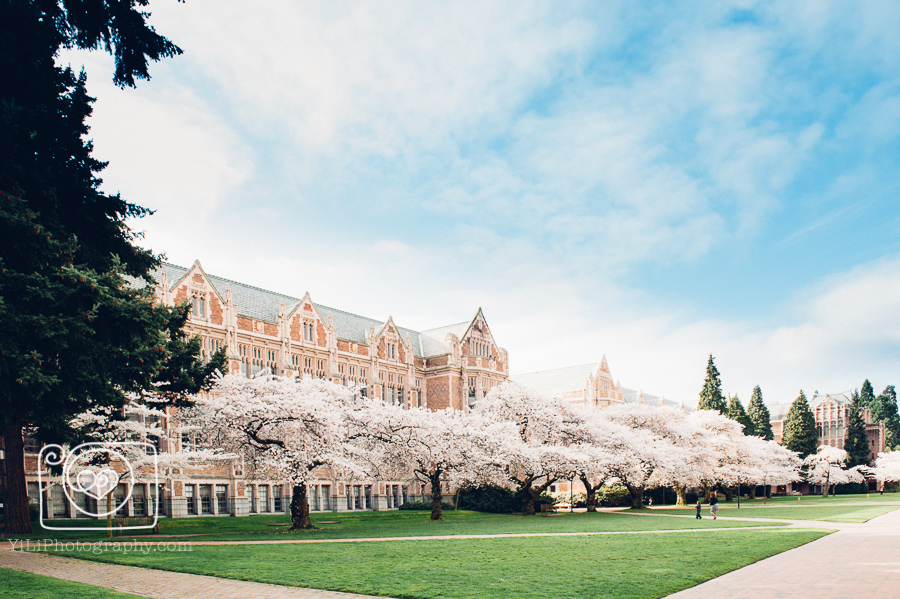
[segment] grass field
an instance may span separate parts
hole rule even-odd
[[[744,506],[739,509],[731,505],[722,505],[719,512],[719,517],[762,518],[800,520],[816,520],[830,522],[865,522],[873,518],[895,510],[899,506],[817,506],[789,507],[776,505],[753,507]],[[654,509],[652,513],[681,515],[694,514],[694,509]],[[704,519],[710,518],[708,506],[704,505],[702,512]]]
[[[817,520],[831,522],[864,522],[894,510],[900,508],[900,494],[888,494],[882,496],[877,494],[865,495],[846,495],[824,498],[820,496],[786,497],[771,498],[765,503],[761,500],[742,501],[739,509],[736,502],[720,503],[719,516],[747,518],[762,518],[798,520]],[[682,515],[694,513],[694,507],[688,508],[654,508],[652,513]],[[704,502],[702,512],[704,518],[709,518],[709,506]]]
[[[699,521],[667,517],[603,513],[563,513],[545,517],[492,514],[464,511],[446,511],[444,521],[433,522],[429,520],[429,512],[409,511],[388,511],[384,512],[350,512],[319,514],[312,518],[321,529],[314,531],[291,532],[285,527],[268,525],[289,523],[289,517],[285,515],[235,518],[219,517],[160,519],[160,534],[177,539],[201,541],[247,540],[322,539],[416,536],[566,532],[604,532],[727,527],[780,526],[776,524],[761,522],[732,522],[705,520]],[[106,529],[87,530],[83,531],[43,531],[29,536],[36,539],[47,538],[89,540],[94,541],[106,539]],[[67,521],[71,523],[89,525],[90,521]],[[337,522],[332,524],[325,524],[320,522]]]
[[[191,553],[138,553],[69,554],[85,559],[253,581],[404,598],[612,598],[648,599],[660,597],[818,538],[828,533],[822,530],[750,529],[746,530],[572,537],[461,539],[298,545],[195,546]]]
[[[75,582],[71,582],[0,567],[0,597],[6,599],[135,599],[140,596],[117,592],[101,587]]]

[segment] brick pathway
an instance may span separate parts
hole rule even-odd
[[[683,591],[670,595],[670,599],[806,599],[897,599],[900,595],[900,510],[895,510],[861,525],[826,523],[840,531],[816,541],[747,566]]]

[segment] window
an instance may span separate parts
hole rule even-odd
[[[52,507],[52,513],[53,517],[64,517],[68,516],[68,502],[62,486],[58,484],[53,484],[50,489],[50,495]]]
[[[280,512],[284,511],[282,503],[282,488],[279,484],[273,487],[273,505],[274,503],[273,512]]]
[[[201,514],[212,514],[211,499],[212,491],[210,485],[200,485],[199,489],[200,491],[200,498]]]
[[[333,508],[331,506],[330,485],[321,485],[320,490],[321,497],[322,501],[322,510],[330,510]]]
[[[205,297],[202,295],[195,295],[191,299],[193,317],[205,318]]]
[[[146,505],[145,488],[143,484],[135,484],[132,489],[132,507],[133,505],[132,515],[137,516],[142,516],[146,515]]]
[[[264,485],[259,485],[258,488],[258,507],[260,513],[269,512],[268,501],[268,488]]]
[[[216,489],[217,509],[219,514],[225,514],[229,513],[227,495],[227,485],[216,485]]]
[[[194,485],[185,485],[184,490],[186,501],[186,509],[188,514],[193,515],[197,515],[197,509],[195,497],[195,489]]]

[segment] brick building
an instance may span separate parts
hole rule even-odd
[[[815,418],[819,445],[828,445],[843,449],[848,435],[849,407],[852,401],[852,391],[820,395],[815,394],[809,404]],[[885,451],[885,427],[883,423],[874,422],[868,408],[862,408],[862,415],[866,425],[866,432],[870,450],[870,459],[874,460],[878,453]],[[776,442],[781,443],[783,436],[784,422],[792,404],[787,403],[770,406],[771,421]]]
[[[480,308],[465,322],[422,331],[401,327],[390,316],[385,321],[364,317],[314,302],[309,293],[297,297],[258,288],[206,273],[198,260],[189,269],[166,263],[156,274],[155,298],[164,305],[191,304],[191,315],[185,330],[201,339],[202,357],[206,359],[222,347],[226,349],[228,373],[251,376],[265,369],[279,376],[311,376],[358,389],[358,393],[395,405],[469,410],[493,387],[508,379],[509,363],[507,351],[497,344]],[[120,485],[113,494],[128,516],[146,515],[152,502],[158,502],[161,516],[215,515],[289,512],[290,486],[276,481],[250,480],[236,463],[170,473],[155,484]],[[410,497],[424,498],[431,491],[423,486],[414,489],[408,481],[345,481],[331,478],[328,470],[321,470],[321,478],[310,486],[310,505],[313,512],[397,508]],[[83,498],[78,492],[73,503],[59,484],[38,486],[36,444],[27,444],[26,466],[28,491],[32,501],[42,494],[48,507],[45,517],[76,517]],[[189,434],[177,435],[174,422],[159,423],[170,432],[158,444],[162,452],[176,452],[196,441]]]

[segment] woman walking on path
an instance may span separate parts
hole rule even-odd
[[[717,495],[715,491],[713,491],[710,496],[710,501],[709,499],[710,507],[710,511],[712,516],[714,520],[717,519],[718,508],[718,504]]]

